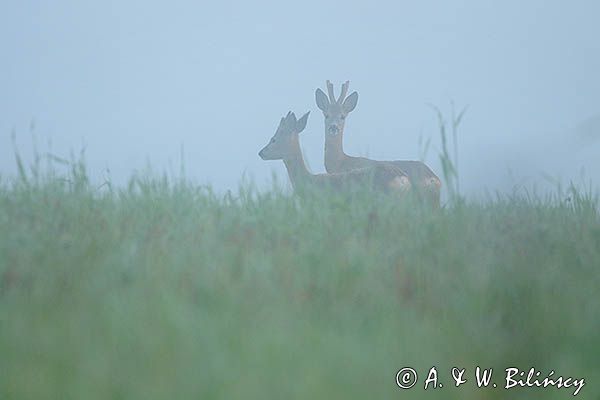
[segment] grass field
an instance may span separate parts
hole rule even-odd
[[[0,182],[0,399],[372,399],[417,398],[470,399],[539,398],[563,399],[571,397],[574,389],[501,389],[505,367],[536,368],[543,378],[552,370],[561,375],[586,379],[578,398],[600,397],[600,218],[597,198],[572,191],[565,197],[538,199],[521,196],[503,197],[477,203],[462,200],[433,213],[381,198],[320,196],[301,200],[275,188],[262,194],[243,186],[236,194],[223,197],[184,181],[161,178],[133,178],[127,188],[94,187],[88,183],[83,164],[73,164],[72,172],[64,176],[22,172],[21,179]],[[395,384],[396,371],[409,365],[419,372],[419,382],[412,390],[402,390]],[[498,388],[475,389],[474,367],[493,368]],[[430,367],[436,365],[443,388],[423,390],[424,380]],[[456,389],[449,373],[452,366],[466,368],[467,383]]]

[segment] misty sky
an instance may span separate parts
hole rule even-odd
[[[435,104],[448,114],[451,100],[469,108],[459,132],[459,159],[463,190],[477,194],[485,190],[509,190],[514,184],[530,186],[544,183],[544,174],[565,180],[579,178],[582,168],[587,178],[600,182],[600,99],[600,1],[433,1],[343,2],[169,1],[6,1],[0,2],[0,174],[7,177],[16,171],[10,134],[14,129],[19,150],[30,159],[33,135],[43,151],[52,143],[52,152],[63,157],[85,146],[89,169],[99,180],[108,168],[113,181],[121,183],[149,162],[157,172],[179,170],[182,146],[187,175],[198,183],[210,183],[220,190],[236,187],[244,174],[265,185],[274,170],[287,182],[283,162],[261,160],[256,154],[274,133],[279,120],[289,109],[299,114],[312,110],[308,125],[301,138],[306,160],[314,172],[323,172],[323,118],[314,101],[314,91],[330,78],[338,91],[341,81],[350,80],[350,89],[359,91],[359,104],[346,123],[345,150],[351,155],[366,155],[378,159],[419,159],[419,134],[439,144],[435,116],[427,104]],[[434,146],[426,158],[431,167],[441,175]]]

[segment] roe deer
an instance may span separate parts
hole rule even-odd
[[[395,166],[387,164],[378,165],[342,173],[326,174],[311,174],[305,166],[299,141],[299,133],[303,131],[307,123],[309,112],[298,120],[293,112],[289,112],[286,117],[282,118],[275,134],[266,146],[258,154],[264,160],[283,160],[294,190],[299,191],[306,189],[321,189],[325,188],[337,191],[364,190],[375,190],[390,193],[405,194],[410,188],[410,181],[404,172]]]
[[[327,80],[328,97],[321,89],[317,89],[315,94],[317,107],[323,111],[325,119],[325,166],[328,173],[338,173],[350,171],[354,169],[384,165],[393,165],[403,170],[410,180],[413,189],[424,199],[429,202],[435,207],[440,207],[440,197],[441,181],[429,167],[420,161],[407,161],[403,160],[391,161],[377,161],[362,157],[355,157],[345,154],[343,150],[343,135],[346,116],[356,107],[359,94],[355,91],[346,98],[350,81],[345,82],[342,86],[341,93],[336,101],[332,84]]]

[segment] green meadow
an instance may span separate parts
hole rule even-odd
[[[600,397],[600,217],[597,196],[572,187],[553,196],[501,195],[476,202],[456,196],[437,211],[379,196],[344,197],[325,192],[300,199],[277,186],[260,191],[245,183],[237,192],[222,195],[184,179],[135,175],[124,188],[91,184],[83,162],[72,162],[65,173],[25,169],[19,160],[20,176],[0,181],[0,399],[346,399],[438,398],[442,399],[571,398],[575,388],[503,388],[505,368],[535,369],[542,374],[586,379],[578,398]],[[412,366],[419,374],[417,385],[407,391],[396,386],[396,372]],[[476,388],[474,368],[493,368],[494,388]],[[436,366],[442,387],[423,389],[430,367]],[[465,368],[466,383],[454,388],[451,367]]]

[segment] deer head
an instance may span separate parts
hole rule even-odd
[[[325,134],[331,136],[335,136],[343,133],[345,120],[348,114],[356,107],[358,99],[358,94],[356,91],[346,97],[349,85],[349,80],[343,84],[339,98],[335,99],[332,83],[328,80],[326,84],[328,92],[328,97],[319,87],[315,93],[316,103],[319,109],[322,110],[325,118]]]
[[[305,129],[309,113],[308,112],[298,120],[293,112],[290,111],[286,116],[282,118],[274,135],[266,146],[259,152],[259,156],[264,160],[284,160],[297,157],[300,149],[298,141],[298,135]]]

